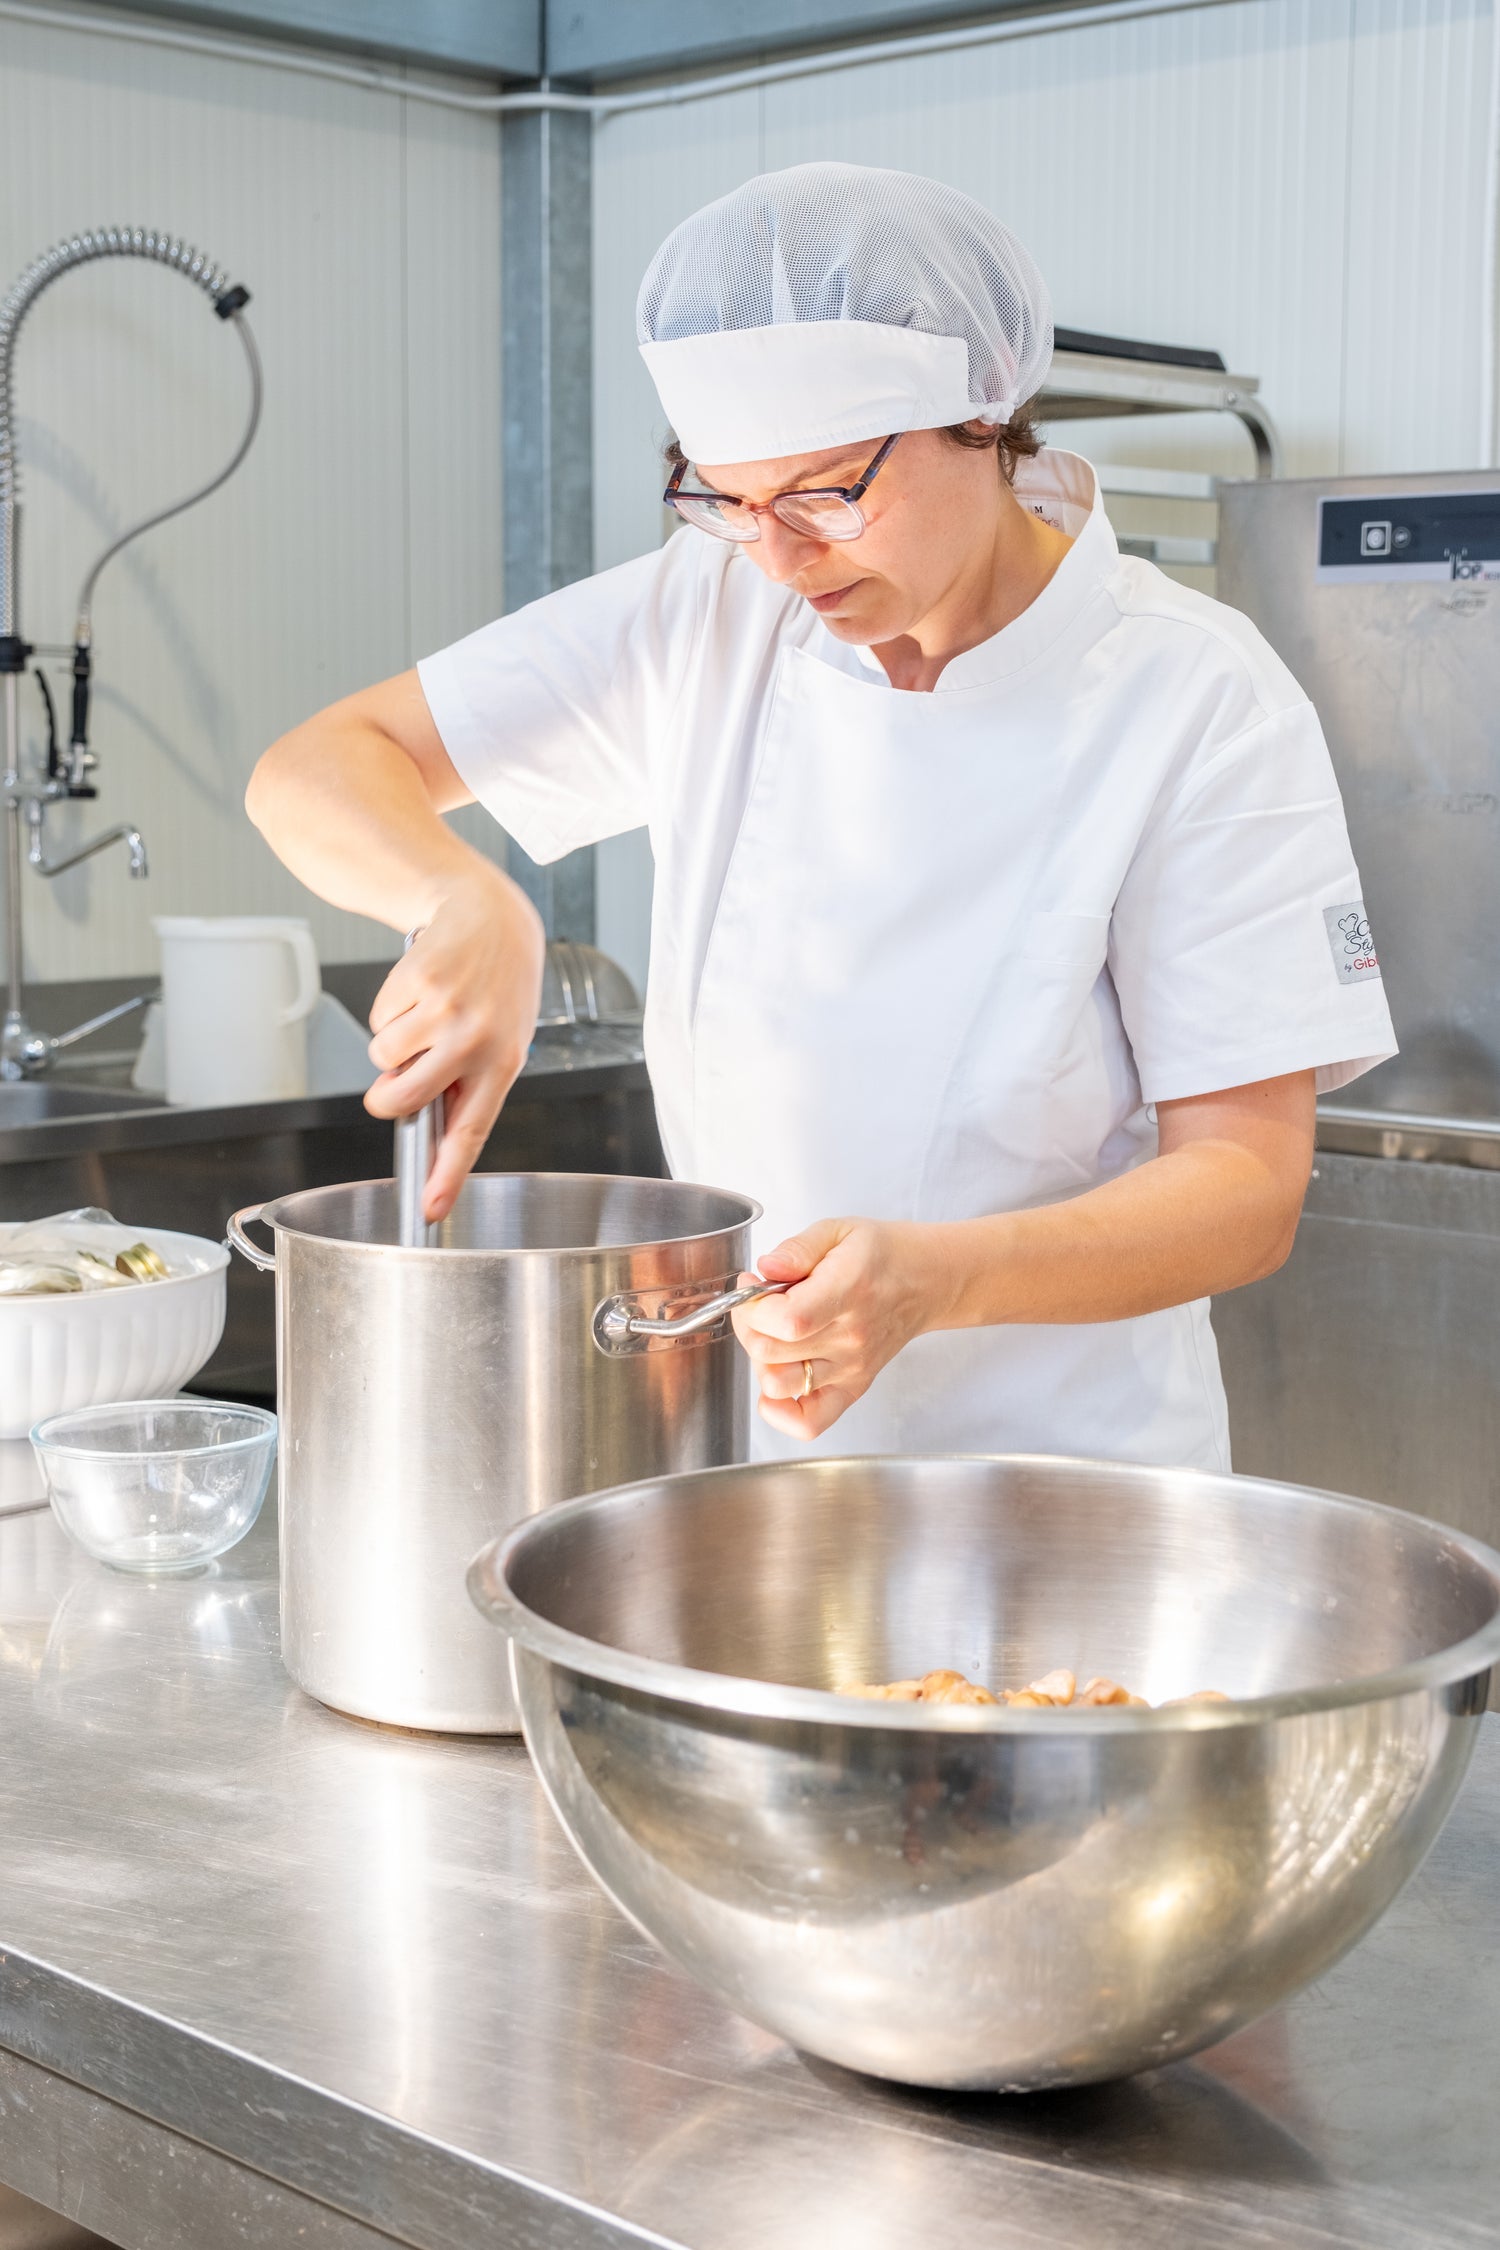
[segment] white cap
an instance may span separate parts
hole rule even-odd
[[[913,429],[944,427],[973,419],[1004,422],[1042,384],[1052,353],[1051,304],[1045,284],[1027,253],[1003,225],[969,196],[918,175],[846,164],[812,163],[761,176],[683,221],[658,250],[641,285],[637,307],[637,340],[679,441],[689,458],[713,464],[779,458]]]

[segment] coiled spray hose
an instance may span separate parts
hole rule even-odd
[[[147,229],[106,227],[77,234],[42,253],[24,269],[0,302],[0,674],[24,671],[31,650],[21,637],[19,617],[20,477],[14,422],[13,363],[16,340],[25,317],[43,290],[66,271],[106,257],[144,258],[178,271],[205,292],[219,318],[232,324],[244,350],[250,375],[251,399],[247,425],[231,459],[210,481],[134,525],[109,545],[88,572],[78,599],[74,649],[72,726],[67,775],[70,794],[93,795],[88,779],[87,731],[91,674],[92,602],[99,575],[110,560],[137,537],[208,497],[234,473],[253,442],[262,409],[262,373],[253,337],[242,315],[250,294],[201,252],[174,236]],[[14,768],[17,746],[9,744],[7,764]]]

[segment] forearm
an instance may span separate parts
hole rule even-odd
[[[1228,1141],[1200,1140],[1173,1151],[1070,1201],[1026,1211],[922,1228],[921,1254],[932,1269],[933,1328],[1106,1321],[1129,1318],[1243,1285],[1277,1269],[1290,1249],[1300,1207],[1283,1176],[1248,1149]]]
[[[281,738],[260,759],[246,795],[247,813],[280,859],[309,889],[334,905],[405,930],[430,922],[440,902],[462,883],[509,887],[508,878],[446,826],[416,763],[400,743],[348,706],[337,706]]]
[[[922,1332],[1013,1324],[1071,1324],[1124,1320],[1233,1288],[1275,1270],[1291,1247],[1312,1161],[1316,1122],[1314,1071],[1305,1069],[1276,1078],[1157,1103],[1158,1157],[1065,1203],[953,1223],[819,1219],[759,1258],[763,1276],[789,1286],[737,1309],[733,1324],[755,1365],[762,1416],[781,1433],[807,1439],[828,1429],[896,1354]]]

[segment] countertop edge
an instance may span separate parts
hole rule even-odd
[[[358,1093],[208,1108],[156,1107],[47,1120],[0,1130],[0,1166],[94,1153],[260,1138],[372,1122]],[[650,1089],[645,1062],[608,1062],[573,1068],[553,1068],[524,1073],[511,1092],[511,1104]]]
[[[276,2069],[188,2025],[0,1943],[0,2048],[127,2111],[261,2174],[300,2195],[378,2230],[454,2250],[471,2250],[477,2235],[529,2250],[683,2250],[686,2246],[592,2207],[556,2188],[423,2134],[388,2115]]]

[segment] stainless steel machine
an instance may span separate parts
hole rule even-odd
[[[1318,1162],[1296,1248],[1280,1275],[1216,1303],[1237,1469],[1353,1490],[1435,1515],[1500,1542],[1500,858],[1500,471],[1227,484],[1220,489],[1219,596],[1253,617],[1315,701],[1328,738],[1362,875],[1365,902],[1402,1054],[1321,1105]]]

